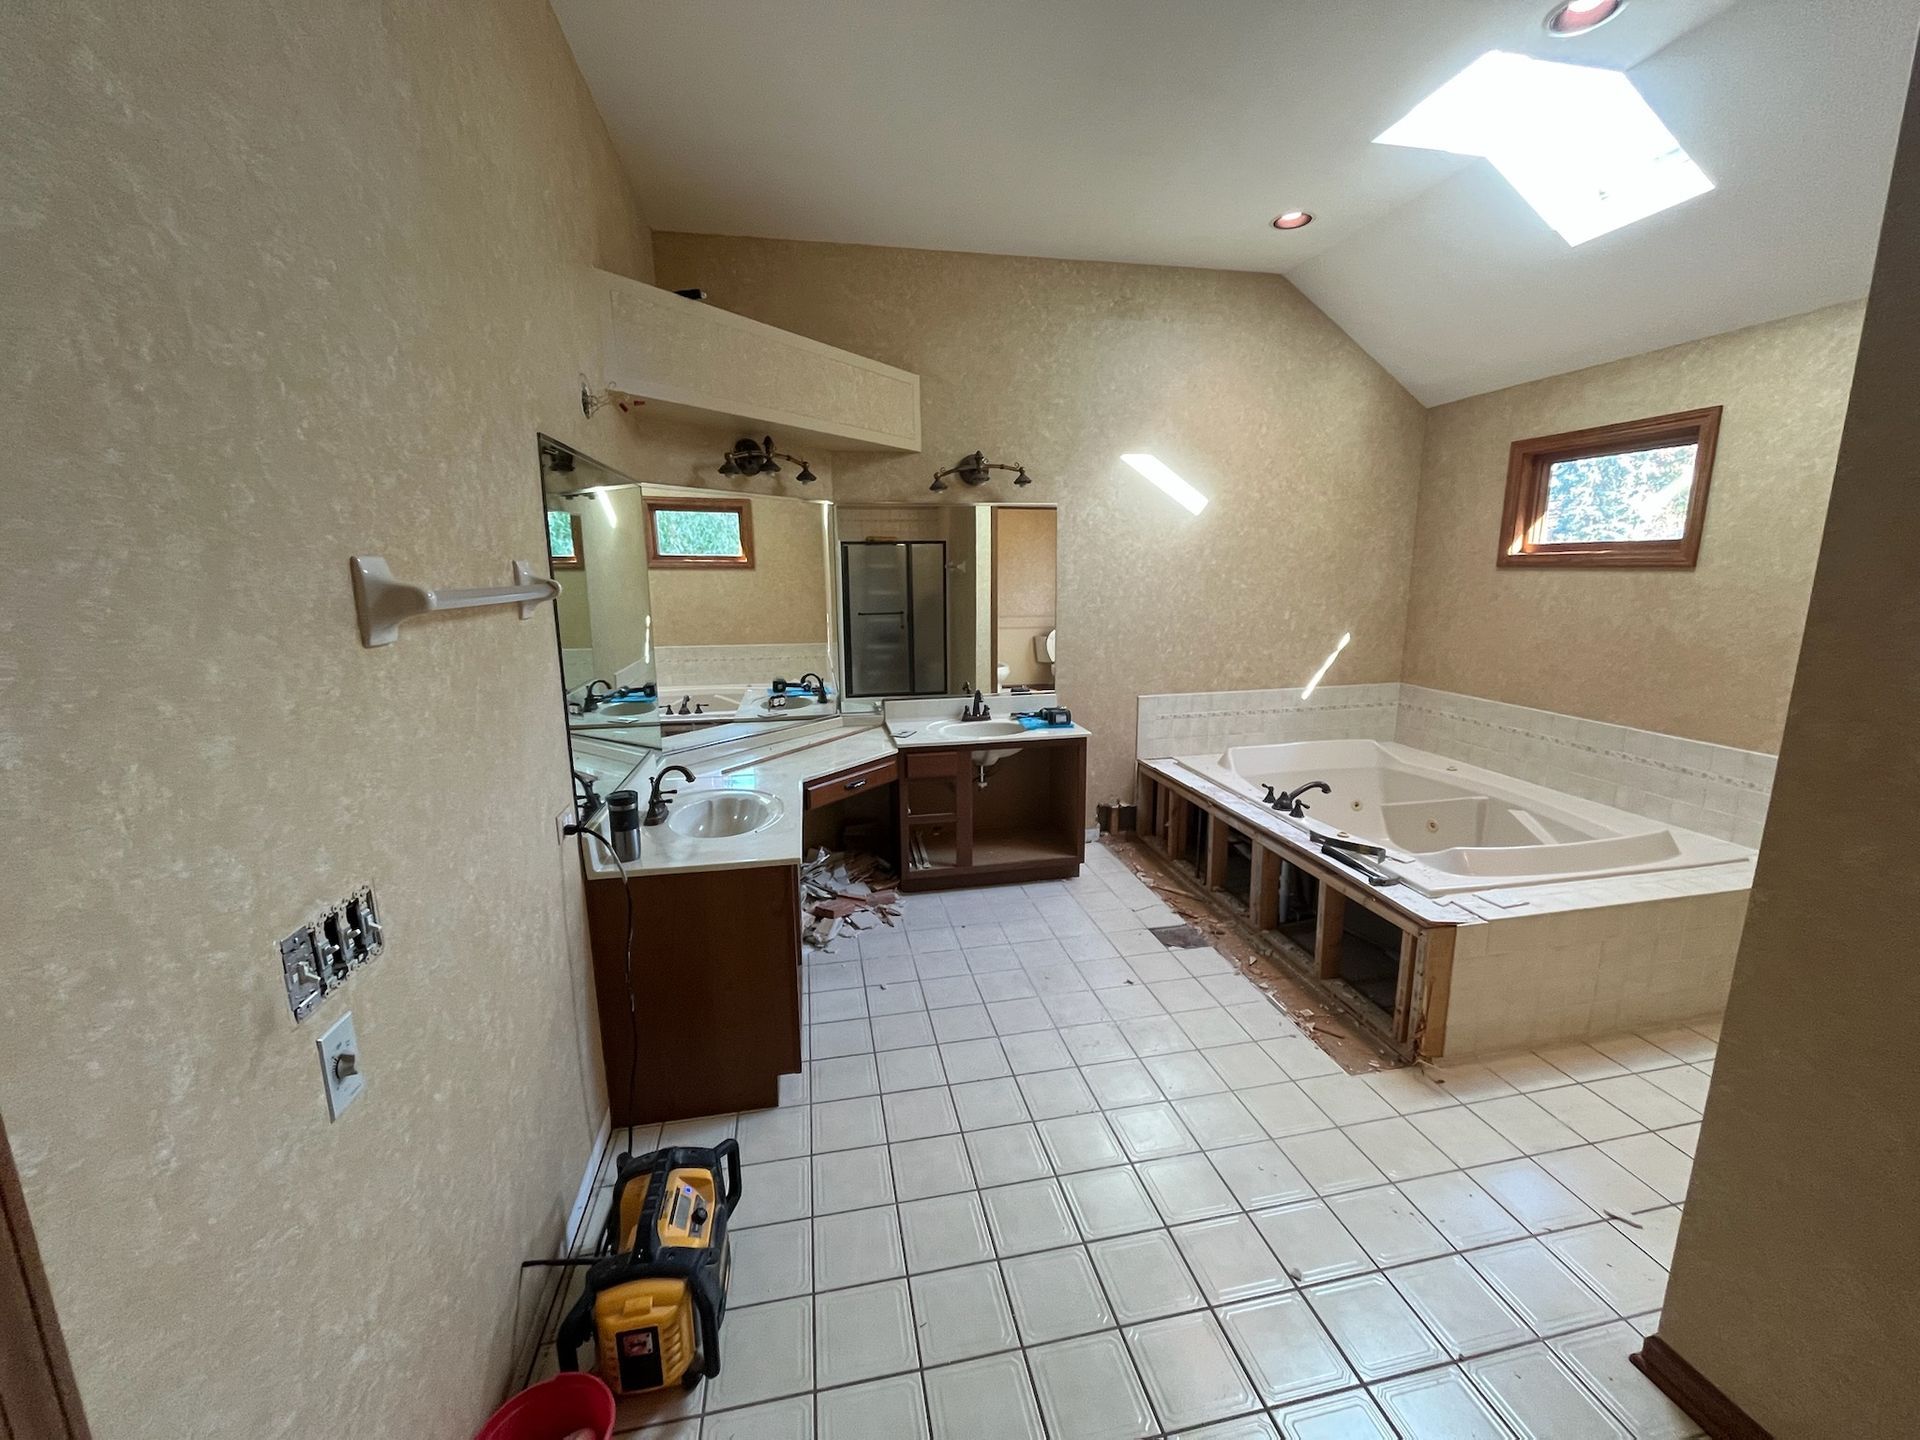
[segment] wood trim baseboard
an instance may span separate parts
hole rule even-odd
[[[1770,1434],[1657,1334],[1647,1336],[1642,1349],[1630,1357],[1631,1363],[1714,1440],[1774,1440]]]

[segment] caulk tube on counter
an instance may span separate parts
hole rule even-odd
[[[637,862],[640,857],[640,806],[637,791],[629,789],[612,792],[607,799],[607,810],[609,835],[614,853],[624,862]]]

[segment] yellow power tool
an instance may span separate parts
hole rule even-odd
[[[617,1396],[642,1393],[677,1382],[690,1389],[720,1372],[719,1335],[731,1273],[727,1221],[743,1190],[738,1143],[729,1138],[714,1148],[675,1147],[621,1160],[599,1258],[588,1270],[581,1296],[562,1321],[556,1343],[560,1370],[576,1370],[580,1345],[593,1338],[596,1370]]]

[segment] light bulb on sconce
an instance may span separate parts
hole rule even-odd
[[[982,451],[976,450],[956,463],[937,472],[930,489],[937,493],[948,488],[945,482],[948,476],[956,477],[969,487],[977,487],[988,483],[992,478],[991,471],[998,470],[1016,473],[1015,486],[1024,486],[1032,483],[1023,465],[987,461]]]

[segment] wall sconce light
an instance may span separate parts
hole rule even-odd
[[[727,477],[782,474],[782,469],[775,461],[785,460],[800,467],[794,478],[801,484],[811,484],[818,478],[811,470],[807,461],[791,454],[776,451],[770,435],[758,441],[746,437],[738,440],[724,457],[716,473]]]
[[[1022,465],[986,461],[982,452],[977,450],[955,464],[937,472],[930,487],[935,493],[947,490],[946,478],[950,476],[958,478],[969,487],[977,487],[991,480],[991,470],[1015,471],[1016,477],[1013,483],[1017,487],[1023,487],[1033,483]]]

